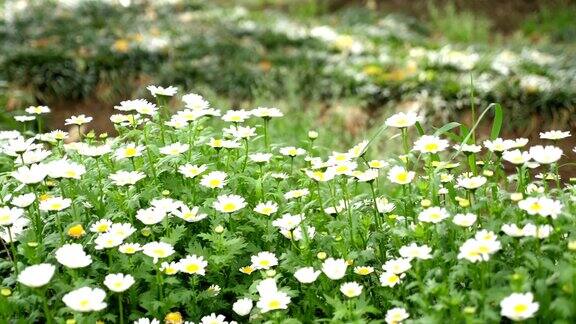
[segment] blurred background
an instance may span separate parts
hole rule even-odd
[[[47,105],[54,111],[48,119],[49,128],[63,128],[63,118],[82,113],[95,117],[91,127],[97,132],[113,132],[109,117],[118,101],[130,98],[150,98],[145,86],[152,84],[179,86],[181,93],[194,92],[205,96],[218,108],[251,108],[259,105],[279,107],[292,115],[277,129],[277,135],[287,128],[297,133],[311,127],[335,133],[330,139],[339,143],[352,142],[381,124],[382,119],[399,110],[419,111],[437,126],[448,121],[469,121],[471,103],[482,108],[493,102],[502,103],[507,121],[504,136],[522,136],[537,140],[539,131],[553,129],[574,130],[576,123],[576,1],[498,0],[453,1],[395,0],[244,0],[240,1],[148,0],[0,0],[0,129],[34,129],[35,121],[19,122],[13,120],[29,105]],[[576,144],[567,140],[565,151],[571,150]]]

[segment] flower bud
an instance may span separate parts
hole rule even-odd
[[[523,194],[521,193],[513,193],[510,195],[510,199],[513,201],[519,201],[523,199]]]
[[[141,230],[141,234],[146,237],[150,236],[152,233],[151,229],[148,227],[146,227]]]

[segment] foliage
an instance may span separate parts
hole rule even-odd
[[[403,308],[412,323],[451,322],[498,323],[502,316],[539,321],[573,322],[576,318],[575,301],[575,187],[559,181],[557,161],[562,153],[553,146],[524,149],[527,139],[497,139],[505,124],[500,105],[488,106],[474,125],[449,124],[434,130],[433,125],[420,123],[417,114],[398,114],[388,118],[378,134],[394,135],[386,141],[376,137],[353,146],[328,148],[318,145],[315,133],[272,135],[283,113],[270,107],[249,111],[215,111],[201,97],[188,95],[182,98],[188,108],[169,116],[167,102],[177,89],[151,88],[158,103],[124,102],[118,106],[122,115],[113,116],[119,135],[111,139],[92,133],[81,134],[90,118],[76,115],[66,122],[81,131],[80,142],[64,144],[66,133],[50,132],[28,140],[17,132],[3,132],[1,163],[9,168],[1,176],[3,258],[0,264],[2,283],[0,317],[9,321],[23,318],[37,322],[61,322],[73,318],[80,322],[119,322],[153,317],[169,323],[183,323],[183,319],[207,324],[211,313],[224,315],[227,321],[302,323],[315,320],[335,322],[401,322],[390,315]],[[47,263],[56,266],[56,272],[39,288],[28,287],[48,274],[39,273],[25,281],[22,276],[32,264]],[[492,139],[481,146],[475,131],[491,110],[495,111]],[[121,293],[104,281],[117,272],[129,275],[135,280]],[[379,145],[400,142],[404,153],[382,161]],[[65,297],[83,287],[104,288],[101,301],[94,292],[72,300]],[[309,282],[294,273],[304,266],[323,272]],[[87,256],[72,256],[58,252],[68,244],[79,244]],[[186,256],[201,257],[208,264],[186,267]],[[571,134],[552,132],[542,136],[554,143]],[[245,312],[232,305],[243,297],[253,306]],[[512,161],[518,172],[507,178],[503,168]],[[147,248],[151,242],[162,242],[175,249],[173,254],[164,247]],[[48,109],[39,107],[28,111],[40,120]],[[177,262],[174,273],[160,267],[168,261]],[[104,220],[126,224],[120,232],[115,225],[101,226]],[[257,206],[266,201],[277,207],[266,211]],[[525,150],[520,164],[515,157],[516,149]],[[447,138],[459,146],[451,155]],[[90,257],[89,264],[73,268],[78,261]],[[131,176],[119,177],[120,171],[135,172]],[[215,171],[224,172],[224,179],[217,180]],[[207,167],[198,173],[191,165]],[[22,194],[34,195],[28,204]],[[133,243],[135,251],[129,252],[126,243]],[[533,297],[530,303],[513,300]],[[183,213],[194,205],[199,210]],[[21,219],[27,224],[16,228]]]

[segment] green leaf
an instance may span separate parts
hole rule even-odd
[[[461,124],[456,122],[451,122],[441,127],[435,131],[434,135],[439,136],[457,127],[461,126]]]
[[[415,125],[418,132],[420,136],[423,136],[425,133],[423,128],[420,123],[421,122],[416,122],[416,124]]]
[[[186,231],[186,227],[183,225],[178,225],[171,228],[168,233],[163,239],[164,242],[174,245],[183,237]]]
[[[500,104],[496,104],[494,105],[495,109],[495,114],[490,135],[491,140],[495,139],[499,136],[501,129],[503,121],[503,112],[502,108]]]
[[[485,109],[476,122],[465,137],[460,144],[468,143],[468,141],[471,137],[472,135],[475,131],[479,124],[483,119],[486,114],[494,107],[495,107],[499,104],[492,103]],[[460,149],[452,155],[450,159],[451,160],[453,160],[461,151],[461,149]]]

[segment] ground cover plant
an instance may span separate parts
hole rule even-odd
[[[111,119],[119,134],[115,138],[82,130],[93,118],[85,115],[71,116],[65,122],[82,134],[77,142],[66,142],[69,133],[59,130],[33,135],[23,129],[0,132],[2,155],[0,225],[2,242],[0,318],[14,322],[219,323],[246,322],[295,323],[317,321],[341,322],[432,323],[460,322],[477,323],[512,321],[571,323],[575,320],[576,282],[575,187],[558,176],[559,169],[573,166],[558,164],[559,157],[576,153],[564,152],[555,145],[572,134],[558,129],[539,134],[549,145],[531,145],[524,138],[504,139],[498,137],[504,123],[503,111],[499,105],[484,106],[469,125],[451,123],[436,128],[414,113],[400,113],[390,116],[375,135],[351,147],[323,147],[316,143],[324,134],[311,131],[285,141],[270,134],[280,120],[293,118],[276,108],[257,107],[251,110],[221,110],[195,93],[179,95],[176,87],[147,87],[156,102],[138,99],[119,102]],[[51,112],[48,106],[31,106],[25,112],[38,124]],[[475,131],[479,124],[492,122],[490,138],[480,138]],[[400,153],[383,159],[382,143],[403,148]],[[505,173],[511,165],[517,171]]]

